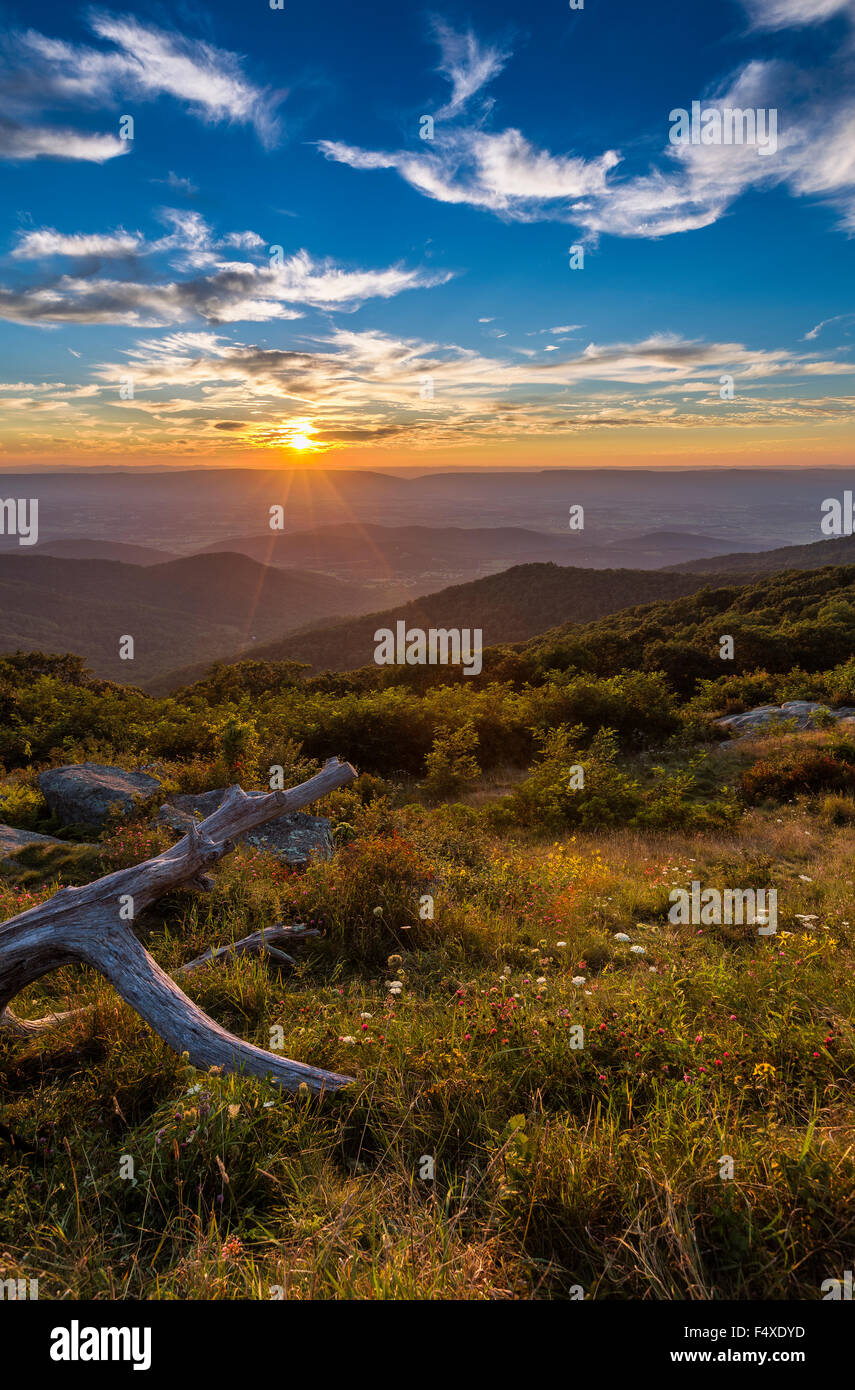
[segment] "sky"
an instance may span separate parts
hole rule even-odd
[[[721,0],[714,5],[628,0],[411,4],[227,0],[90,7],[48,0],[0,5],[0,469],[95,466],[450,467],[845,465],[852,456],[855,186],[855,0]],[[755,141],[721,143],[724,113],[737,108],[758,122]],[[696,101],[695,142],[672,139]]]

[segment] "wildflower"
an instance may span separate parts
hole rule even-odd
[[[344,1036],[339,1036],[339,1042],[341,1043],[350,1045],[355,1044],[356,1040],[353,1036],[348,1035]]]
[[[617,941],[627,943],[630,941],[630,937],[624,933],[615,933],[613,938]]]
[[[636,954],[646,954],[646,948],[640,945],[632,945],[630,948],[630,952]]]
[[[572,984],[575,986],[579,986],[584,985],[586,981],[586,977],[582,976],[576,976],[572,978]]]
[[[368,1020],[373,1017],[372,1013],[368,1012],[360,1012],[360,1018],[364,1020]]]

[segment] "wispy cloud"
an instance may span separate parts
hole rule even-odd
[[[756,28],[779,29],[821,23],[841,13],[855,14],[855,3],[851,0],[742,0]]]
[[[298,319],[306,308],[351,312],[371,299],[388,299],[408,290],[432,287],[449,281],[452,272],[393,266],[381,268],[347,268],[328,258],[315,259],[305,250],[273,259],[261,235],[251,230],[229,232],[219,238],[197,212],[163,208],[161,215],[172,230],[160,238],[147,242],[140,232],[62,233],[48,227],[23,233],[11,256],[20,260],[64,258],[166,257],[175,275],[157,280],[130,275],[123,278],[94,277],[89,270],[69,270],[50,281],[22,287],[0,286],[0,319],[45,326],[62,323],[115,324],[137,327],[168,326],[199,318],[213,324]]]
[[[843,313],[845,314],[836,315],[821,321],[804,335],[803,341],[811,341],[816,340],[824,329],[832,324],[850,322],[855,318],[855,313]]]
[[[82,257],[115,257],[133,255],[142,248],[143,240],[140,233],[128,233],[121,229],[108,234],[63,234],[52,228],[45,228],[23,234],[11,254],[14,259],[40,259],[53,256]]]
[[[433,32],[441,51],[441,59],[437,69],[449,80],[452,89],[449,101],[436,115],[438,119],[457,113],[485,86],[500,74],[510,56],[510,52],[493,43],[480,41],[471,30],[464,32],[454,30],[441,19],[435,17],[432,22]]]
[[[100,48],[53,38],[33,29],[9,33],[4,40],[0,79],[7,115],[0,127],[0,157],[17,160],[44,157],[101,161],[128,152],[129,144],[110,135],[97,135],[38,123],[39,112],[67,104],[79,109],[124,109],[125,103],[167,96],[183,103],[194,116],[207,123],[227,122],[252,126],[265,146],[275,145],[282,131],[278,110],[283,95],[256,84],[246,76],[242,57],[197,39],[146,24],[133,17],[94,10],[88,13],[89,28],[105,46]]]
[[[573,201],[604,193],[607,173],[619,162],[617,153],[610,151],[591,160],[572,155],[554,156],[531,145],[518,130],[509,129],[497,134],[466,127],[436,133],[436,152],[382,152],[368,151],[336,141],[321,140],[320,149],[327,158],[361,170],[394,169],[413,187],[432,199],[480,208],[520,221],[536,221],[553,215],[568,221]]]
[[[26,123],[21,120],[0,119],[0,159],[17,162],[44,158],[49,159],[102,163],[108,160],[128,153],[131,146],[114,135],[82,132],[70,128]]]
[[[752,60],[704,96],[704,110],[773,110],[781,115],[776,149],[771,157],[760,157],[757,144],[671,144],[667,139],[671,115],[662,111],[662,153],[646,172],[626,177],[621,153],[611,148],[592,155],[573,152],[554,153],[536,146],[517,128],[489,131],[483,121],[437,123],[434,138],[418,150],[372,150],[338,140],[322,140],[318,145],[325,157],[362,171],[391,170],[429,199],[481,209],[513,221],[557,220],[574,225],[591,240],[605,234],[622,237],[657,238],[704,228],[718,221],[746,191],[784,186],[793,196],[812,197],[837,209],[841,230],[855,232],[855,101],[851,52],[838,54],[836,79],[826,71],[806,71],[780,61]],[[794,22],[821,17],[818,6],[781,0]],[[762,9],[768,21],[775,12],[769,3]],[[695,95],[690,93],[683,102],[687,109]]]

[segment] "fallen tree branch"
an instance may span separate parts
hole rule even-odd
[[[231,944],[211,949],[170,973],[174,979],[219,961],[223,961],[249,954],[267,954],[273,958],[293,965],[297,963],[294,958],[278,948],[281,943],[320,936],[320,931],[302,926],[288,927],[282,924],[277,924],[249,935]]]
[[[62,889],[45,902],[0,924],[0,1020],[6,1029],[21,1036],[44,1031],[71,1016],[62,1013],[28,1023],[12,1014],[8,1004],[25,986],[49,972],[72,963],[85,963],[104,974],[124,1000],[177,1052],[187,1054],[195,1067],[270,1077],[285,1090],[294,1091],[304,1084],[316,1095],[349,1084],[351,1078],[284,1059],[232,1036],[194,1005],[145,950],[130,928],[128,916],[135,917],[165,892],[184,883],[206,889],[212,884],[205,871],[233,849],[235,840],[254,827],[303,807],[355,779],[355,769],[334,757],[309,781],[287,791],[248,794],[238,786],[229,788],[219,808],[166,851],[140,864],[113,873],[83,887]],[[209,961],[208,953],[183,968],[182,974]],[[240,942],[209,955],[235,953]],[[265,936],[256,932],[244,942]]]
[[[173,980],[215,963],[251,954],[269,955],[272,959],[291,965],[298,964],[294,958],[274,946],[272,942],[299,941],[322,935],[317,929],[298,924],[287,926],[280,923],[247,936],[225,946],[211,948],[198,957],[168,973]],[[37,1019],[22,1019],[7,1008],[0,1016],[0,1031],[22,1038],[49,1032],[71,1020],[94,1013],[94,1005],[89,1004],[71,1010],[47,1015]]]

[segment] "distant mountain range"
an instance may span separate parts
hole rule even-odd
[[[420,581],[423,592],[456,579],[494,573],[518,564],[549,562],[591,568],[658,568],[685,559],[713,556],[728,549],[729,540],[681,531],[658,531],[595,544],[586,539],[585,533],[568,531],[560,535],[517,527],[480,527],[392,526],[367,523],[349,523],[315,528],[309,531],[232,538],[206,546],[202,552],[235,551],[265,564],[321,570],[341,577],[353,574],[364,581],[382,576]]]
[[[819,512],[817,499],[840,491],[841,476],[797,470],[788,479],[760,470],[661,472],[622,469],[394,476],[371,472],[206,470],[172,472],[0,475],[0,495],[38,496],[41,543],[21,548],[14,536],[0,536],[0,650],[76,651],[102,676],[152,689],[172,687],[216,660],[236,660],[249,655],[307,663],[313,671],[354,669],[373,661],[374,631],[403,619],[409,626],[481,628],[485,646],[524,641],[565,622],[588,622],[639,604],[675,599],[707,585],[741,583],[788,568],[813,569],[855,561],[855,536],[765,550],[737,549],[712,528],[764,544],[751,516],[773,517],[775,528],[800,504],[806,519]],[[265,530],[271,504],[282,504],[290,531]],[[568,504],[585,504],[585,530],[569,530]],[[119,638],[135,638],[135,661],[120,660]],[[511,515],[516,524],[484,524]],[[700,515],[711,534],[693,529]]]
[[[730,537],[726,550],[739,551],[818,539],[821,502],[846,486],[846,472],[838,469],[700,469],[592,468],[444,471],[420,475],[415,469],[405,475],[312,466],[293,469],[195,469],[11,472],[0,475],[0,497],[38,497],[40,540],[99,538],[188,554],[215,545],[221,549],[235,537],[256,537],[267,531],[271,505],[282,505],[289,533],[351,523],[397,527],[521,528],[566,537],[569,507],[584,505],[585,531],[574,538],[597,546],[663,531]],[[661,563],[677,563],[697,556],[685,553],[663,555]]]
[[[328,576],[262,566],[245,556],[226,554],[202,555],[144,567],[97,559],[70,559],[31,554],[0,555],[0,651],[37,650],[80,653],[99,675],[136,686],[189,661],[209,662],[230,652],[339,615],[362,612],[376,602],[377,592],[352,583],[345,584]],[[120,638],[132,635],[135,645],[134,661],[119,658]]]

